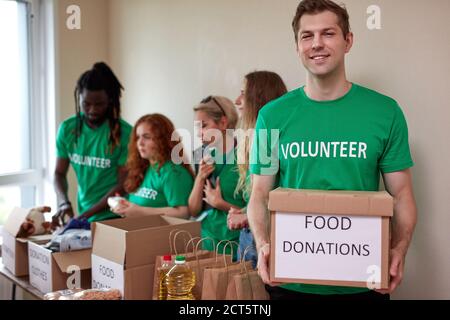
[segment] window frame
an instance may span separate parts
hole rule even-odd
[[[53,6],[50,0],[6,0],[26,4],[27,24],[26,28],[28,35],[27,43],[29,68],[28,72],[29,98],[28,104],[29,108],[29,135],[30,147],[29,151],[30,169],[10,173],[0,174],[0,187],[21,187],[21,202],[15,206],[30,207],[47,202],[52,199],[49,190],[52,178],[50,172],[47,168],[51,165],[49,156],[53,149],[51,143],[54,139],[55,130],[51,124],[55,124],[54,75],[54,51]]]

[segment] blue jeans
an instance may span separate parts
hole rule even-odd
[[[255,242],[254,243],[254,238],[249,228],[244,228],[240,231],[239,244],[239,257],[244,254],[244,252],[247,247],[251,247],[251,249],[247,250],[245,257],[244,256],[245,261],[252,261],[252,264],[253,268],[256,268],[257,260],[257,254]]]

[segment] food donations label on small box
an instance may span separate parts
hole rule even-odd
[[[47,250],[41,246],[31,242],[29,242],[28,246],[29,268],[29,278],[30,284],[42,292],[45,293],[51,292],[53,287],[52,278],[52,260],[51,251]]]
[[[95,289],[107,288],[110,289],[119,289],[123,297],[124,295],[124,266],[98,256],[92,253],[92,288]]]

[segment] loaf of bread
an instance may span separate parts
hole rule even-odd
[[[71,290],[63,290],[49,293],[44,296],[44,300],[120,300],[122,299],[120,291],[116,289],[90,289],[86,290],[80,289],[75,289]]]
[[[73,296],[73,300],[121,300],[121,294],[119,290],[115,289],[88,289],[90,290],[85,290],[74,294]]]

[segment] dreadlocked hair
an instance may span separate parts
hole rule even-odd
[[[120,143],[121,130],[120,123],[121,105],[120,100],[122,93],[123,87],[109,66],[103,62],[98,62],[93,65],[93,68],[83,73],[78,80],[74,93],[76,113],[75,143],[77,143],[82,130],[83,119],[81,113],[80,96],[84,90],[95,91],[99,91],[104,90],[109,98],[109,106],[107,112],[107,119],[109,123],[110,130],[109,143],[110,152],[111,154]]]
[[[173,149],[180,143],[182,143],[172,139],[172,135],[175,131],[175,128],[172,122],[164,115],[155,113],[142,116],[136,123],[133,128],[128,146],[128,157],[126,167],[128,174],[124,184],[125,190],[126,192],[131,193],[137,190],[137,189],[143,182],[146,172],[150,165],[149,160],[141,157],[137,146],[137,128],[142,124],[146,124],[157,147],[154,157],[158,164],[157,170],[158,174],[161,168],[167,161],[171,161]],[[183,167],[187,169],[193,178],[194,177],[194,173],[191,167],[187,162],[182,147],[178,154],[178,156],[183,160],[182,163]]]

